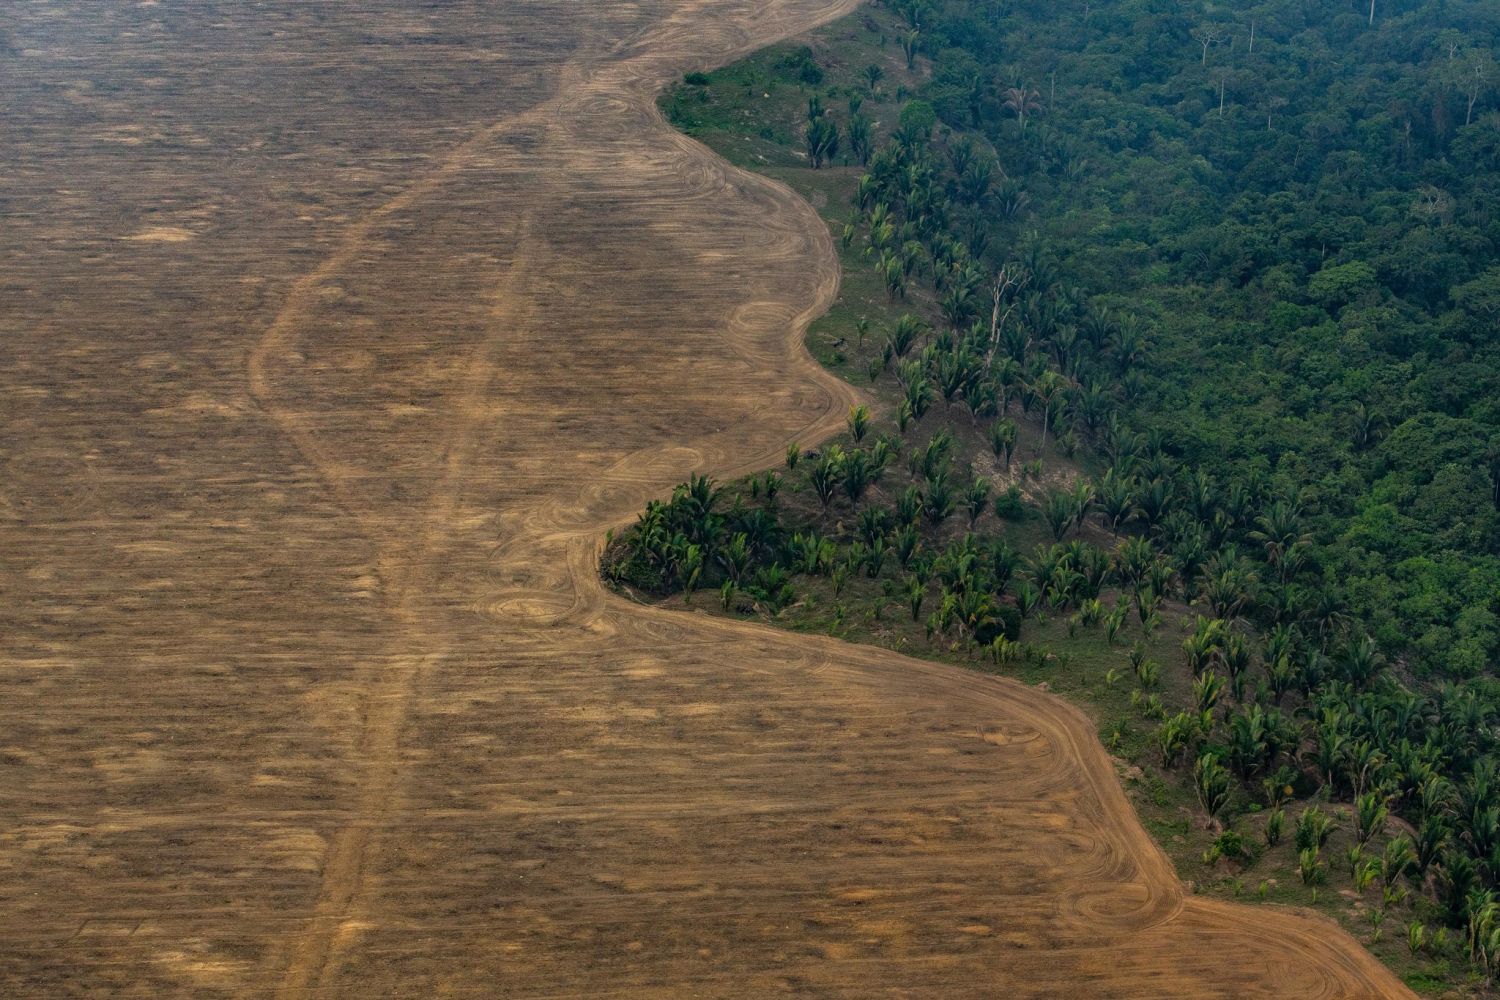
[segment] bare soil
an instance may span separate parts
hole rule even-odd
[[[1192,996],[1408,996],[1384,968],[1328,922],[1191,898],[1139,824],[1086,717],[1026,686],[881,652],[693,615],[641,608],[605,595],[596,572],[603,534],[694,470],[725,477],[778,461],[787,441],[832,434],[854,396],[803,353],[801,332],[835,295],[839,273],[825,227],[789,190],[731,167],[664,126],[652,101],[661,84],[847,13],[855,0],[667,0],[581,5],[552,0],[303,2],[0,0],[8,43],[0,58],[0,672],[0,995],[21,997]]]

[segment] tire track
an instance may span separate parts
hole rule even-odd
[[[363,774],[353,819],[334,832],[322,863],[319,893],[309,925],[290,943],[290,955],[277,997],[296,998],[319,986],[347,925],[358,918],[372,831],[397,810],[399,741],[413,695],[426,672],[450,653],[445,638],[423,625],[419,592],[432,573],[431,559],[437,543],[454,518],[454,509],[478,441],[476,414],[497,373],[491,359],[493,340],[480,341],[468,360],[448,425],[441,478],[414,540],[392,543],[380,521],[350,483],[361,475],[338,459],[297,411],[279,400],[270,368],[276,356],[290,353],[302,332],[304,315],[320,285],[349,266],[362,251],[378,223],[431,196],[503,129],[491,126],[461,145],[431,172],[351,228],[337,251],[300,283],[249,358],[251,394],[296,445],[349,516],[360,522],[379,548],[383,588],[401,646],[415,650],[369,672],[366,682],[369,707],[358,742]],[[514,236],[518,251],[499,290],[491,328],[497,335],[526,320],[525,312],[514,308],[517,290],[528,274],[530,233],[528,217],[522,216]],[[542,108],[510,124],[514,127],[545,114]]]

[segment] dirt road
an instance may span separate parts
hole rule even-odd
[[[0,54],[0,408],[0,995],[350,997],[1407,996],[1359,946],[1324,923],[1188,898],[1137,822],[1086,719],[1054,699],[1019,686],[867,649],[627,605],[604,594],[595,570],[602,534],[695,470],[723,477],[776,462],[789,439],[812,440],[838,426],[852,395],[804,356],[800,332],[836,292],[837,270],[824,226],[790,191],[734,170],[664,126],[651,101],[661,83],[837,17],[853,0],[666,0],[584,5],[545,0],[326,3],[175,0],[131,4],[0,2],[13,44]]]

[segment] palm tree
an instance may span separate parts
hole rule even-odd
[[[1186,503],[1193,516],[1201,522],[1210,521],[1217,504],[1216,491],[1214,481],[1202,470],[1194,470],[1184,478],[1181,492]]]
[[[899,0],[893,7],[900,12],[910,28],[919,28],[923,18],[931,9],[930,0]]]
[[[1012,395],[1018,386],[1022,384],[1024,377],[1024,373],[1019,363],[1012,358],[1006,357],[994,369],[993,379],[999,390],[999,409],[1002,414],[1007,413]]]
[[[1155,552],[1148,540],[1141,537],[1131,537],[1120,542],[1114,553],[1115,576],[1124,588],[1133,588],[1140,584],[1155,557]]]
[[[722,493],[722,489],[716,486],[712,480],[705,476],[693,474],[687,483],[680,485],[674,493],[673,505],[679,508],[687,521],[700,523],[709,518]]]
[[[1371,411],[1362,401],[1356,405],[1353,417],[1352,441],[1356,450],[1363,450],[1374,444],[1378,439],[1384,427],[1384,420],[1378,412]]]
[[[920,549],[920,536],[915,526],[908,524],[897,529],[892,535],[893,548],[899,564],[903,570],[908,569],[913,558]]]
[[[994,163],[988,159],[980,159],[969,163],[959,174],[957,189],[960,197],[966,204],[976,207],[982,206],[992,187],[994,176]]]
[[[867,545],[873,545],[876,541],[884,538],[889,528],[889,514],[878,507],[870,507],[860,512],[857,522],[857,530],[860,537]]]
[[[967,589],[956,596],[956,615],[958,619],[960,633],[972,637],[977,637],[991,627],[996,621],[994,600],[989,594],[977,589]]]
[[[949,287],[938,301],[945,320],[950,327],[956,330],[963,326],[973,315],[973,294],[971,289],[956,284]]]
[[[1164,720],[1155,735],[1157,744],[1162,753],[1163,763],[1166,767],[1175,767],[1183,751],[1187,748],[1189,739],[1196,733],[1197,721],[1187,712],[1181,712]]]
[[[1113,332],[1112,345],[1119,368],[1122,373],[1130,371],[1145,356],[1146,344],[1138,326],[1133,317],[1129,317],[1118,324]]]
[[[808,575],[815,575],[821,568],[824,542],[814,530],[804,534],[799,532],[794,535],[790,544],[790,549],[793,568],[798,572]]]
[[[905,358],[925,330],[925,326],[920,319],[910,314],[903,314],[898,320],[890,336],[889,341],[894,357],[899,359]]]
[[[1264,665],[1267,676],[1267,682],[1275,704],[1280,705],[1286,694],[1291,688],[1295,679],[1295,675],[1292,663],[1289,656],[1283,655],[1273,659],[1267,659]]]
[[[934,475],[925,480],[923,492],[923,510],[930,523],[937,527],[953,512],[954,500],[952,488],[948,481],[946,469],[938,469]]]
[[[917,577],[913,576],[906,580],[906,594],[913,621],[918,621],[925,596],[926,587]]]
[[[1194,767],[1194,788],[1200,803],[1216,828],[1219,826],[1219,818],[1230,802],[1231,782],[1229,772],[1219,762],[1217,755],[1210,752],[1198,757]]]
[[[1270,755],[1266,737],[1265,711],[1257,704],[1249,708],[1234,712],[1229,718],[1228,735],[1228,752],[1231,765],[1242,780],[1248,781],[1268,763]]]
[[[885,202],[875,202],[869,210],[868,224],[871,232],[871,243],[873,247],[882,248],[889,242],[889,237],[895,234],[889,207]],[[874,187],[872,179],[872,197],[874,197]]]
[[[1213,710],[1218,706],[1225,685],[1222,679],[1213,670],[1207,670],[1196,677],[1193,685],[1194,705],[1207,724],[1211,723]]]
[[[1077,504],[1073,494],[1063,490],[1054,490],[1047,494],[1042,505],[1042,512],[1056,540],[1060,542],[1072,525],[1077,511]]]
[[[1234,571],[1227,570],[1211,577],[1204,591],[1210,608],[1216,616],[1226,619],[1236,618],[1249,600],[1247,577]]]
[[[965,348],[956,352],[943,354],[939,357],[936,373],[937,382],[945,403],[950,407],[955,399],[962,395],[964,389],[975,376],[978,362]]]
[[[1199,616],[1197,620],[1194,634],[1182,642],[1189,666],[1194,676],[1198,676],[1208,669],[1217,660],[1225,631],[1223,619],[1209,619]]]
[[[866,66],[863,71],[862,75],[867,84],[869,90],[872,95],[875,93],[878,84],[884,75],[883,68],[873,63]]]
[[[888,436],[882,435],[875,442],[871,451],[872,473],[874,482],[878,483],[884,471],[899,452],[899,447],[896,441]]]
[[[969,515],[969,525],[972,529],[986,507],[991,490],[991,483],[983,477],[976,477],[965,492],[964,497],[964,503]]]
[[[743,533],[736,533],[728,544],[720,549],[717,556],[729,579],[738,585],[748,570],[752,560],[752,555],[747,535]]]
[[[831,160],[837,155],[840,144],[840,131],[836,121],[821,115],[810,121],[806,131],[806,144],[811,165],[815,169],[821,168],[824,163]]]
[[[684,595],[684,604],[690,604],[692,594],[700,581],[703,567],[703,554],[702,547],[696,544],[689,543],[686,547],[683,555],[679,562],[679,569]]]
[[[1012,324],[1001,323],[999,341],[1009,358],[1019,366],[1026,366],[1032,344],[1031,334],[1023,322]]]
[[[974,161],[975,147],[973,140],[967,136],[960,136],[952,141],[948,146],[947,152],[952,170],[955,175],[961,175],[969,164]]]
[[[908,487],[897,500],[895,511],[897,522],[903,526],[914,526],[922,511],[923,499],[921,491],[916,485]]]
[[[1317,595],[1307,612],[1310,621],[1315,624],[1319,635],[1326,639],[1341,631],[1348,621],[1348,616],[1336,595],[1328,589],[1323,589]]]
[[[1388,769],[1388,758],[1376,743],[1368,739],[1359,739],[1350,744],[1345,755],[1344,765],[1345,771],[1356,797],[1364,795],[1371,787],[1381,784]]]
[[[1109,530],[1116,531],[1135,506],[1134,481],[1127,476],[1120,474],[1112,467],[1097,482],[1095,488],[1095,498]]]
[[[951,467],[951,455],[954,444],[954,438],[948,430],[944,429],[934,434],[922,449],[914,451],[909,459],[913,472],[927,479],[932,479],[940,472],[945,471]]]
[[[1425,880],[1430,869],[1441,857],[1449,842],[1449,832],[1447,822],[1442,816],[1433,815],[1425,818],[1418,829],[1415,844],[1416,856],[1415,865],[1419,879]]]
[[[1298,858],[1298,868],[1299,876],[1305,886],[1316,886],[1323,878],[1323,865],[1320,861],[1318,851],[1311,849],[1304,849],[1299,851]]]
[[[905,396],[901,403],[904,410],[912,419],[920,420],[929,407],[932,397],[932,390],[931,383],[923,376],[917,375],[906,382]]]
[[[1315,807],[1309,807],[1300,814],[1295,827],[1294,842],[1299,851],[1320,851],[1325,845],[1337,826],[1332,819]]]
[[[1363,636],[1348,645],[1344,653],[1342,665],[1347,679],[1357,686],[1365,686],[1384,665],[1384,659],[1374,641],[1369,636]]]
[[[1357,842],[1363,847],[1370,839],[1384,830],[1389,813],[1384,795],[1374,792],[1369,792],[1358,797],[1355,804],[1356,834]]]
[[[1207,541],[1201,527],[1194,525],[1192,529],[1181,534],[1172,547],[1172,555],[1179,578],[1184,599],[1190,602],[1197,597],[1197,580],[1207,558]]]
[[[842,462],[840,454],[831,449],[819,461],[810,474],[810,480],[825,512],[831,504],[842,475]]]
[[[1173,489],[1170,481],[1157,476],[1135,491],[1136,506],[1134,513],[1148,531],[1154,531],[1165,519],[1174,501]]]
[[[880,265],[889,299],[894,302],[898,298],[905,300],[907,289],[907,272],[902,263],[902,259],[888,253],[883,253]]]
[[[971,377],[962,391],[963,400],[970,412],[971,425],[976,426],[980,417],[994,415],[997,411],[997,394],[993,384],[978,377]]]
[[[870,418],[870,412],[868,407],[864,405],[857,405],[850,408],[847,418],[847,423],[853,440],[857,443],[862,441],[868,429]]]
[[[1076,374],[1076,364],[1079,340],[1076,328],[1066,323],[1055,328],[1050,342],[1054,357],[1061,372],[1071,378]]]
[[[873,148],[870,121],[864,115],[855,113],[851,115],[848,127],[850,149],[861,166],[868,166]]]
[[[857,448],[847,455],[842,464],[842,479],[845,492],[853,505],[857,506],[865,491],[873,479],[868,453]]]
[[[1054,404],[1068,387],[1066,380],[1056,371],[1047,369],[1033,385],[1033,390],[1043,406],[1043,424],[1036,455],[1040,456],[1045,448],[1047,435],[1051,421]]]
[[[1003,102],[1005,107],[1016,114],[1019,127],[1024,130],[1026,123],[1027,116],[1042,109],[1039,92],[1034,89],[1028,89],[1023,83],[1022,86],[1009,88],[1003,92]]]
[[[1248,643],[1242,633],[1231,631],[1226,633],[1220,658],[1230,678],[1232,692],[1236,700],[1242,699],[1245,676],[1250,664],[1251,656]]]
[[[1009,470],[1012,456],[1017,440],[1017,427],[1013,420],[1001,418],[991,424],[989,439],[989,443],[996,458],[1003,458],[1006,470]]]
[[[1077,413],[1088,432],[1093,433],[1103,424],[1110,411],[1112,405],[1104,383],[1094,376],[1090,376],[1076,400]]]
[[[899,249],[898,254],[904,277],[909,277],[921,264],[926,253],[920,242],[910,239],[904,242]]]
[[[915,66],[915,60],[920,48],[921,36],[919,30],[912,30],[902,37],[901,43],[906,62],[907,70],[913,70]]]
[[[1080,332],[1087,342],[1098,352],[1102,352],[1117,326],[1114,316],[1108,306],[1088,311],[1080,326]]]
[[[1073,527],[1078,528],[1082,527],[1086,518],[1096,503],[1096,495],[1093,485],[1083,480],[1075,481],[1071,492],[1074,510],[1073,517]]]
[[[1287,582],[1289,575],[1287,569],[1301,564],[1296,554],[1311,542],[1311,535],[1301,530],[1299,509],[1295,503],[1278,500],[1256,519],[1257,528],[1248,535],[1251,539],[1262,543],[1268,563],[1279,571],[1283,583]]]

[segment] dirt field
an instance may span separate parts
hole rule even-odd
[[[0,2],[12,45],[0,51],[0,696],[0,996],[371,997],[1407,996],[1402,986],[1330,924],[1188,897],[1135,819],[1085,718],[1022,686],[879,652],[617,603],[601,590],[595,564],[603,533],[695,469],[725,476],[778,460],[788,439],[809,441],[839,425],[851,396],[801,352],[800,330],[835,294],[837,272],[824,227],[790,192],[733,170],[664,126],[651,103],[658,85],[847,12],[854,0],[667,0],[579,5],[559,0]]]

